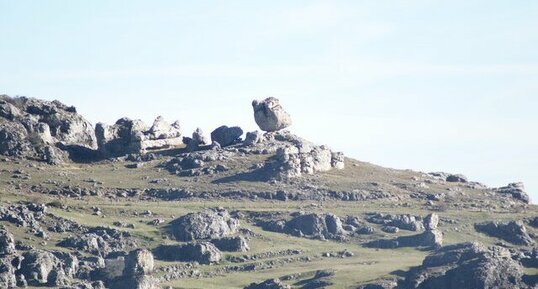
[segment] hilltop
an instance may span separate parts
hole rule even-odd
[[[0,288],[94,288],[128,289],[172,288],[534,288],[538,271],[537,251],[538,223],[536,206],[532,205],[520,182],[494,189],[455,173],[396,170],[348,158],[324,145],[315,144],[285,130],[292,125],[292,118],[275,97],[252,102],[254,120],[262,131],[246,132],[233,124],[224,124],[207,135],[200,129],[185,135],[179,121],[169,122],[158,116],[152,125],[123,117],[113,124],[91,124],[71,106],[32,98],[0,96],[0,184]]]

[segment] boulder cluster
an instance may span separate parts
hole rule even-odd
[[[416,235],[404,236],[398,237],[394,239],[380,239],[369,242],[365,244],[366,247],[381,248],[388,249],[402,247],[421,247],[433,249],[441,247],[443,243],[443,234],[438,228],[439,218],[437,214],[433,213],[426,216],[423,220],[423,226],[420,227],[426,230],[425,231]]]
[[[328,147],[315,145],[284,130],[292,124],[291,117],[283,108],[277,98],[271,97],[261,101],[254,100],[252,104],[255,121],[262,131],[247,132],[245,140],[242,139],[243,131],[240,127],[223,125],[212,131],[208,139],[199,128],[193,132],[191,137],[183,137],[179,121],[169,123],[161,116],[157,117],[150,127],[141,120],[122,118],[112,125],[97,123],[95,128],[77,112],[74,107],[65,105],[57,101],[50,102],[26,97],[13,98],[3,95],[0,99],[0,154],[9,156],[41,160],[53,164],[58,164],[68,160],[85,161],[126,156],[142,156],[150,152],[166,149],[177,148],[184,145],[187,152],[211,149],[219,149],[230,146],[245,147],[245,151],[250,152],[264,151],[274,153],[275,157],[266,164],[266,170],[272,172],[272,178],[282,180],[329,170],[333,168],[342,169],[344,165],[344,157],[342,153],[331,151]],[[219,172],[221,168],[191,173],[200,174]]]
[[[344,238],[349,232],[344,229],[342,220],[338,216],[329,213],[325,214],[297,212],[292,214],[292,218],[288,220],[282,219],[265,221],[260,219],[259,224],[265,229],[271,231],[284,233],[296,236],[323,240],[327,239],[340,240]]]
[[[99,151],[105,156],[109,157],[122,156],[128,154],[144,153],[151,150],[169,148],[183,144],[183,140],[181,137],[181,131],[179,121],[170,124],[161,116],[156,118],[151,127],[149,127],[140,120],[132,120],[128,118],[121,118],[113,125],[107,125],[102,123],[98,123],[95,130]]]
[[[405,279],[398,288],[409,289],[452,289],[456,288],[463,289],[486,288],[529,288],[523,281],[523,267],[517,262],[512,259],[510,253],[507,249],[497,246],[487,247],[479,243],[461,243],[457,244],[444,246],[425,258],[422,265],[411,270],[406,274]]]
[[[477,231],[488,235],[492,237],[496,237],[516,245],[520,245],[529,246],[535,244],[534,240],[530,237],[524,224],[522,221],[515,221],[503,222],[491,221],[489,222],[479,223],[474,226]]]
[[[158,259],[190,262],[195,261],[201,264],[211,264],[220,262],[222,258],[222,251],[239,252],[245,252],[249,250],[248,239],[240,234],[239,220],[231,216],[228,211],[224,209],[216,208],[188,214],[180,217],[170,223],[169,228],[174,239],[187,243],[163,245],[156,248],[155,253]]]
[[[97,142],[92,125],[79,114],[74,107],[65,105],[58,101],[46,101],[23,97],[12,98],[5,95],[0,95],[0,154],[2,155],[40,160],[53,164],[61,163],[66,160],[68,156],[66,151],[59,148],[80,147],[90,149],[97,149]]]

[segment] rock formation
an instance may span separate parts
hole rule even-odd
[[[175,239],[182,241],[203,240],[220,238],[232,235],[237,233],[239,228],[239,221],[235,218],[231,217],[228,211],[219,209],[211,209],[196,213],[191,213],[174,220],[171,224],[171,230]]]
[[[251,249],[250,248],[247,241],[245,237],[241,236],[235,236],[231,237],[225,237],[211,240],[210,242],[214,244],[219,250],[227,252],[246,252]]]
[[[273,97],[269,97],[262,101],[253,100],[252,104],[254,112],[255,123],[256,122],[262,131],[272,132],[280,130],[290,126],[292,122],[290,115],[284,110],[280,104],[278,99]]]
[[[66,160],[68,156],[67,152],[59,148],[79,147],[90,149],[96,149],[96,139],[92,125],[79,114],[74,107],[65,105],[58,101],[47,101],[24,97],[18,97],[12,98],[5,95],[0,95],[0,154],[9,156],[35,159],[45,161],[52,164],[60,163]]]
[[[211,264],[220,262],[222,258],[222,253],[216,246],[209,242],[190,242],[190,243],[171,245],[161,245],[154,250],[156,257],[161,260],[172,261],[195,262],[202,264]]]
[[[484,233],[490,236],[499,238],[514,244],[519,245],[531,245],[535,243],[533,239],[529,235],[525,226],[523,222],[521,221],[499,222],[493,221],[477,224],[475,224],[475,229],[480,232]]]
[[[183,143],[179,124],[177,121],[170,125],[165,121],[163,117],[159,116],[155,120],[152,126],[148,128],[141,120],[132,120],[128,118],[121,118],[112,126],[101,123],[97,124],[95,130],[99,150],[104,156],[111,157],[122,156],[128,154],[135,154],[144,153],[152,150],[169,148],[181,145]]]
[[[341,219],[337,216],[333,214],[325,214],[309,213],[311,214],[298,213],[291,219],[287,221],[283,220],[270,221],[259,223],[267,230],[285,233],[296,236],[320,239],[342,239],[346,234]]]
[[[269,279],[259,283],[253,283],[243,288],[246,289],[289,289],[292,287],[283,283],[278,279]]]
[[[507,288],[528,288],[526,284],[522,282],[523,272],[521,265],[512,259],[509,250],[497,246],[487,247],[479,243],[462,243],[443,247],[425,258],[421,266],[411,270],[406,274],[405,279],[398,288],[407,289],[459,289],[494,288],[498,289]]]
[[[218,143],[222,147],[228,146],[240,141],[243,131],[239,126],[229,127],[224,125],[217,128],[211,132],[211,140]]]
[[[423,247],[433,249],[441,247],[443,243],[443,235],[441,231],[437,228],[439,220],[438,214],[433,213],[424,218],[424,224],[420,227],[426,229],[425,231],[419,234],[407,236],[403,236],[393,239],[380,239],[369,242],[364,245],[367,247],[380,248],[389,249],[401,247]]]

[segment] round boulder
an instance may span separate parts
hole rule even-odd
[[[278,99],[273,97],[269,97],[262,101],[254,100],[252,104],[254,112],[254,117],[256,122],[262,131],[272,132],[280,130],[290,126],[292,123],[291,116],[284,110],[280,104]]]

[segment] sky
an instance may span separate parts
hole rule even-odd
[[[19,95],[60,101],[75,106],[89,121],[112,123],[121,117],[139,118],[150,124],[158,114],[170,121],[179,119],[187,135],[200,126],[207,134],[220,125],[239,125],[246,131],[256,130],[250,101],[271,96],[278,97],[295,122],[290,130],[305,138],[343,152],[353,158],[393,168],[460,173],[492,187],[522,180],[535,203],[538,198],[538,1],[459,0],[449,1],[404,0],[346,1],[204,1],[102,1],[56,1],[0,0],[0,94]]]

